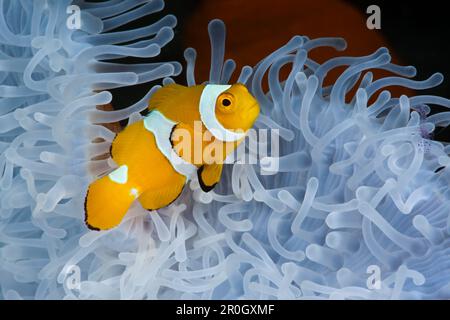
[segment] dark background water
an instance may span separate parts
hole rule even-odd
[[[364,0],[356,1],[346,0],[364,13],[367,7],[372,4],[378,4],[382,12],[382,27],[380,31],[389,41],[391,48],[401,57],[403,62],[415,66],[418,70],[418,77],[422,78],[435,72],[439,72],[443,73],[445,78],[444,83],[437,87],[428,91],[427,94],[434,94],[448,98],[450,98],[450,65],[449,61],[450,51],[449,33],[450,29],[450,22],[448,10],[446,5],[447,1],[398,1],[386,0],[382,1]]]
[[[413,1],[391,0],[378,1],[368,0],[344,0],[360,11],[362,15],[367,15],[366,10],[369,5],[376,4],[381,8],[381,32],[389,42],[389,49],[393,50],[401,59],[403,63],[416,66],[418,73],[417,77],[422,79],[436,72],[442,72],[447,79],[439,87],[428,90],[423,94],[434,94],[450,98],[450,65],[449,61],[450,53],[450,15],[446,5],[447,1]],[[204,1],[218,1],[216,0],[168,0],[163,13],[172,13],[177,16],[178,22],[176,29],[177,34],[180,35],[185,24],[189,23],[189,18],[201,4]],[[163,52],[162,58],[173,59],[183,61],[182,53],[185,48],[183,44],[183,39],[175,37],[172,44]],[[303,10],[300,2],[297,6],[293,6],[291,10]],[[242,2],[257,2],[257,0],[248,0]],[[334,30],[329,30],[331,36]],[[301,35],[301,29],[297,32]],[[222,13],[218,12],[217,17]],[[273,1],[275,6],[277,1]]]
[[[385,44],[395,55],[402,64],[415,66],[418,71],[416,79],[422,80],[437,72],[444,73],[444,83],[437,87],[419,92],[422,94],[431,94],[450,98],[450,65],[447,60],[450,55],[449,28],[450,23],[445,5],[446,1],[428,1],[424,2],[388,0],[381,1],[363,0],[359,1],[349,0],[341,0],[346,4],[359,11],[364,20],[368,15],[365,11],[370,4],[377,4],[381,10],[381,29],[373,32],[379,32],[386,40]],[[239,16],[241,9],[238,5],[233,12],[224,12],[219,10],[221,2],[226,2],[231,0],[166,0],[166,6],[163,12],[139,19],[119,29],[127,29],[146,25],[170,13],[174,14],[178,20],[174,40],[164,48],[158,60],[172,60],[184,62],[183,53],[184,49],[192,44],[193,37],[192,27],[197,28],[199,36],[203,37],[202,43],[209,46],[206,34],[207,22],[198,22],[206,4],[210,9],[210,16],[220,18],[224,16]],[[127,88],[122,88],[112,91],[114,97],[113,104],[114,108],[122,108],[139,99],[148,91],[150,84]],[[289,4],[285,12],[304,12],[306,1],[283,1]],[[243,6],[256,8],[270,12],[275,7],[259,8],[260,1],[254,0],[240,1]],[[277,20],[271,19],[269,14],[266,24],[272,24],[274,27],[288,23],[287,19],[292,19],[292,15],[286,16],[286,20],[279,16]],[[450,130],[439,130],[436,134],[436,139],[450,141]],[[268,53],[280,46],[267,41]],[[297,34],[308,35],[299,30],[288,30],[289,36]],[[335,16],[323,17],[319,15],[321,24],[326,23],[327,19],[331,21]],[[354,29],[365,28],[365,24],[361,23],[349,27]],[[127,58],[123,62],[132,63],[140,60]],[[234,20],[228,18],[227,27],[233,26]],[[279,5],[280,1],[271,1],[273,7]],[[179,76],[175,81],[183,83],[183,76]],[[330,27],[329,36],[337,36]],[[319,11],[322,0],[313,1],[319,5]],[[434,112],[444,110],[435,107]],[[349,40],[349,45],[357,46],[359,44],[352,44]],[[185,31],[191,29],[189,36]],[[232,37],[240,36],[235,32]],[[242,24],[242,19],[235,22]],[[342,14],[336,11],[336,16]],[[326,0],[323,5],[328,5]],[[214,11],[216,5],[218,10]]]

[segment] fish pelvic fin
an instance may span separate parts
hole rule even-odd
[[[219,181],[222,173],[223,164],[219,164],[213,163],[215,164],[206,164],[202,166],[198,169],[197,174],[199,182],[201,188],[204,192],[208,192],[212,190]]]

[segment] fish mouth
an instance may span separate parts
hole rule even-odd
[[[260,112],[258,103],[255,103],[249,107],[247,114],[247,118],[251,117],[256,118]]]
[[[255,109],[259,109],[259,104],[256,102],[254,103],[249,107],[248,111],[253,111]]]

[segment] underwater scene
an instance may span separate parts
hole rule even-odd
[[[450,299],[450,118],[449,55],[448,28],[442,8],[394,1],[294,0],[269,1],[211,0],[188,1],[178,0],[0,0],[0,300],[213,300],[323,300]]]

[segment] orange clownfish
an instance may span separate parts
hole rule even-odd
[[[117,226],[122,220],[132,203],[137,199],[146,210],[156,210],[167,206],[177,199],[186,184],[196,174],[202,190],[208,192],[219,182],[222,171],[223,162],[228,154],[233,151],[244,138],[246,133],[253,125],[259,114],[259,104],[243,84],[223,85],[204,84],[190,87],[174,84],[163,86],[149,100],[149,114],[139,121],[128,126],[116,136],[112,143],[111,156],[118,168],[90,184],[85,198],[85,222],[91,230],[105,230]],[[209,144],[198,143],[195,138],[199,133],[202,138],[208,136]]]

